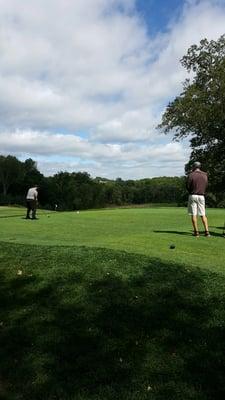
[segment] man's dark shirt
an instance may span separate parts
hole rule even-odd
[[[204,195],[208,184],[208,178],[206,173],[198,169],[194,171],[188,176],[187,184],[187,188],[190,194]]]

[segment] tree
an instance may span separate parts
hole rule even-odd
[[[192,150],[189,166],[195,160],[201,161],[204,167],[209,173],[211,183],[211,187],[217,194],[224,192],[225,184],[225,76],[225,34],[216,41],[201,40],[199,46],[193,44],[188,50],[186,55],[181,59],[181,63],[188,72],[193,74],[192,79],[187,79],[183,85],[183,92],[172,101],[168,105],[163,115],[161,124],[159,126],[166,134],[171,131],[174,133],[174,140],[178,140],[189,137]]]
[[[33,160],[31,158],[24,160],[24,167],[25,175],[24,173],[23,192],[24,192],[30,187],[34,186],[35,185],[40,185],[42,192],[42,187],[44,179],[44,177],[38,169],[37,167],[37,163]]]
[[[1,155],[0,158],[0,183],[2,187],[2,192],[5,197],[8,193],[9,189],[16,185],[18,187],[21,183],[24,177],[24,170],[23,163],[19,161],[16,157],[10,155],[6,156],[7,157]]]

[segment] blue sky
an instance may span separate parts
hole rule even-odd
[[[182,175],[190,152],[188,141],[176,143],[172,141],[172,135],[163,135],[156,128],[169,101],[181,92],[187,73],[178,62],[190,46],[205,37],[216,40],[225,32],[225,0],[145,0],[30,0],[23,0],[23,8],[18,0],[0,0],[0,38],[1,53],[0,78],[0,154],[15,154],[21,161],[30,157],[36,161],[40,170],[46,175],[51,175],[59,171],[87,171],[90,175],[110,178],[137,179],[148,177]]]
[[[136,4],[136,8],[141,15],[145,22],[147,26],[148,30],[150,36],[154,36],[158,33],[168,31],[168,26],[172,20],[176,20],[181,13],[184,5],[184,1],[182,0],[138,0]]]

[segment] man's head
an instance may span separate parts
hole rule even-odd
[[[201,163],[197,161],[193,163],[193,170],[200,169],[201,167]]]

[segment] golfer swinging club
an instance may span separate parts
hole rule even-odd
[[[34,220],[37,219],[36,216],[36,212],[38,201],[38,186],[36,185],[28,190],[26,198],[27,212],[26,219],[30,219]],[[32,211],[32,218],[30,218],[30,211]]]
[[[189,193],[188,204],[188,212],[191,216],[192,223],[194,230],[194,236],[199,237],[199,233],[198,226],[197,216],[200,216],[205,230],[205,236],[208,237],[210,236],[208,228],[208,222],[207,218],[205,214],[205,192],[208,184],[208,180],[207,173],[201,171],[201,163],[197,161],[194,162],[192,171],[189,175],[187,181],[187,188]]]

